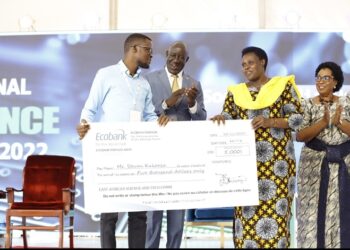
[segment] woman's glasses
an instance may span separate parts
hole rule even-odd
[[[334,77],[332,76],[327,75],[323,76],[317,76],[315,77],[315,81],[319,82],[320,81],[328,82],[329,81],[332,79],[334,79]]]

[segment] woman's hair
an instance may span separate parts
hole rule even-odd
[[[336,92],[340,90],[343,84],[344,79],[343,72],[340,66],[334,62],[328,61],[320,64],[315,71],[315,77],[316,77],[320,70],[326,68],[331,70],[334,78],[337,82],[337,83],[334,89],[333,88],[333,92]]]
[[[261,60],[265,60],[265,61],[264,67],[265,71],[268,63],[268,57],[265,51],[262,49],[258,47],[250,46],[251,47],[247,47],[242,50],[242,54],[241,57],[248,53],[253,53]]]

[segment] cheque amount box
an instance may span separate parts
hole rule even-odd
[[[249,156],[250,154],[249,145],[234,145],[230,146],[222,146],[216,147],[216,156],[220,157],[229,156],[238,156],[236,157],[243,156]]]

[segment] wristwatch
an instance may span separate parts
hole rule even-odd
[[[162,105],[163,110],[164,110],[168,109],[168,105],[167,105],[165,100],[163,100]]]

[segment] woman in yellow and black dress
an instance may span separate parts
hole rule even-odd
[[[210,119],[219,123],[232,119],[252,119],[252,125],[255,131],[258,175],[259,206],[235,207],[234,229],[234,244],[236,248],[288,248],[290,244],[290,236],[289,225],[291,217],[291,209],[296,183],[296,170],[294,149],[291,132],[300,126],[302,121],[300,98],[293,76],[279,77],[270,78],[265,74],[268,58],[265,51],[257,47],[248,47],[242,50],[242,70],[248,82],[229,86],[223,109],[220,115],[215,116]]]

